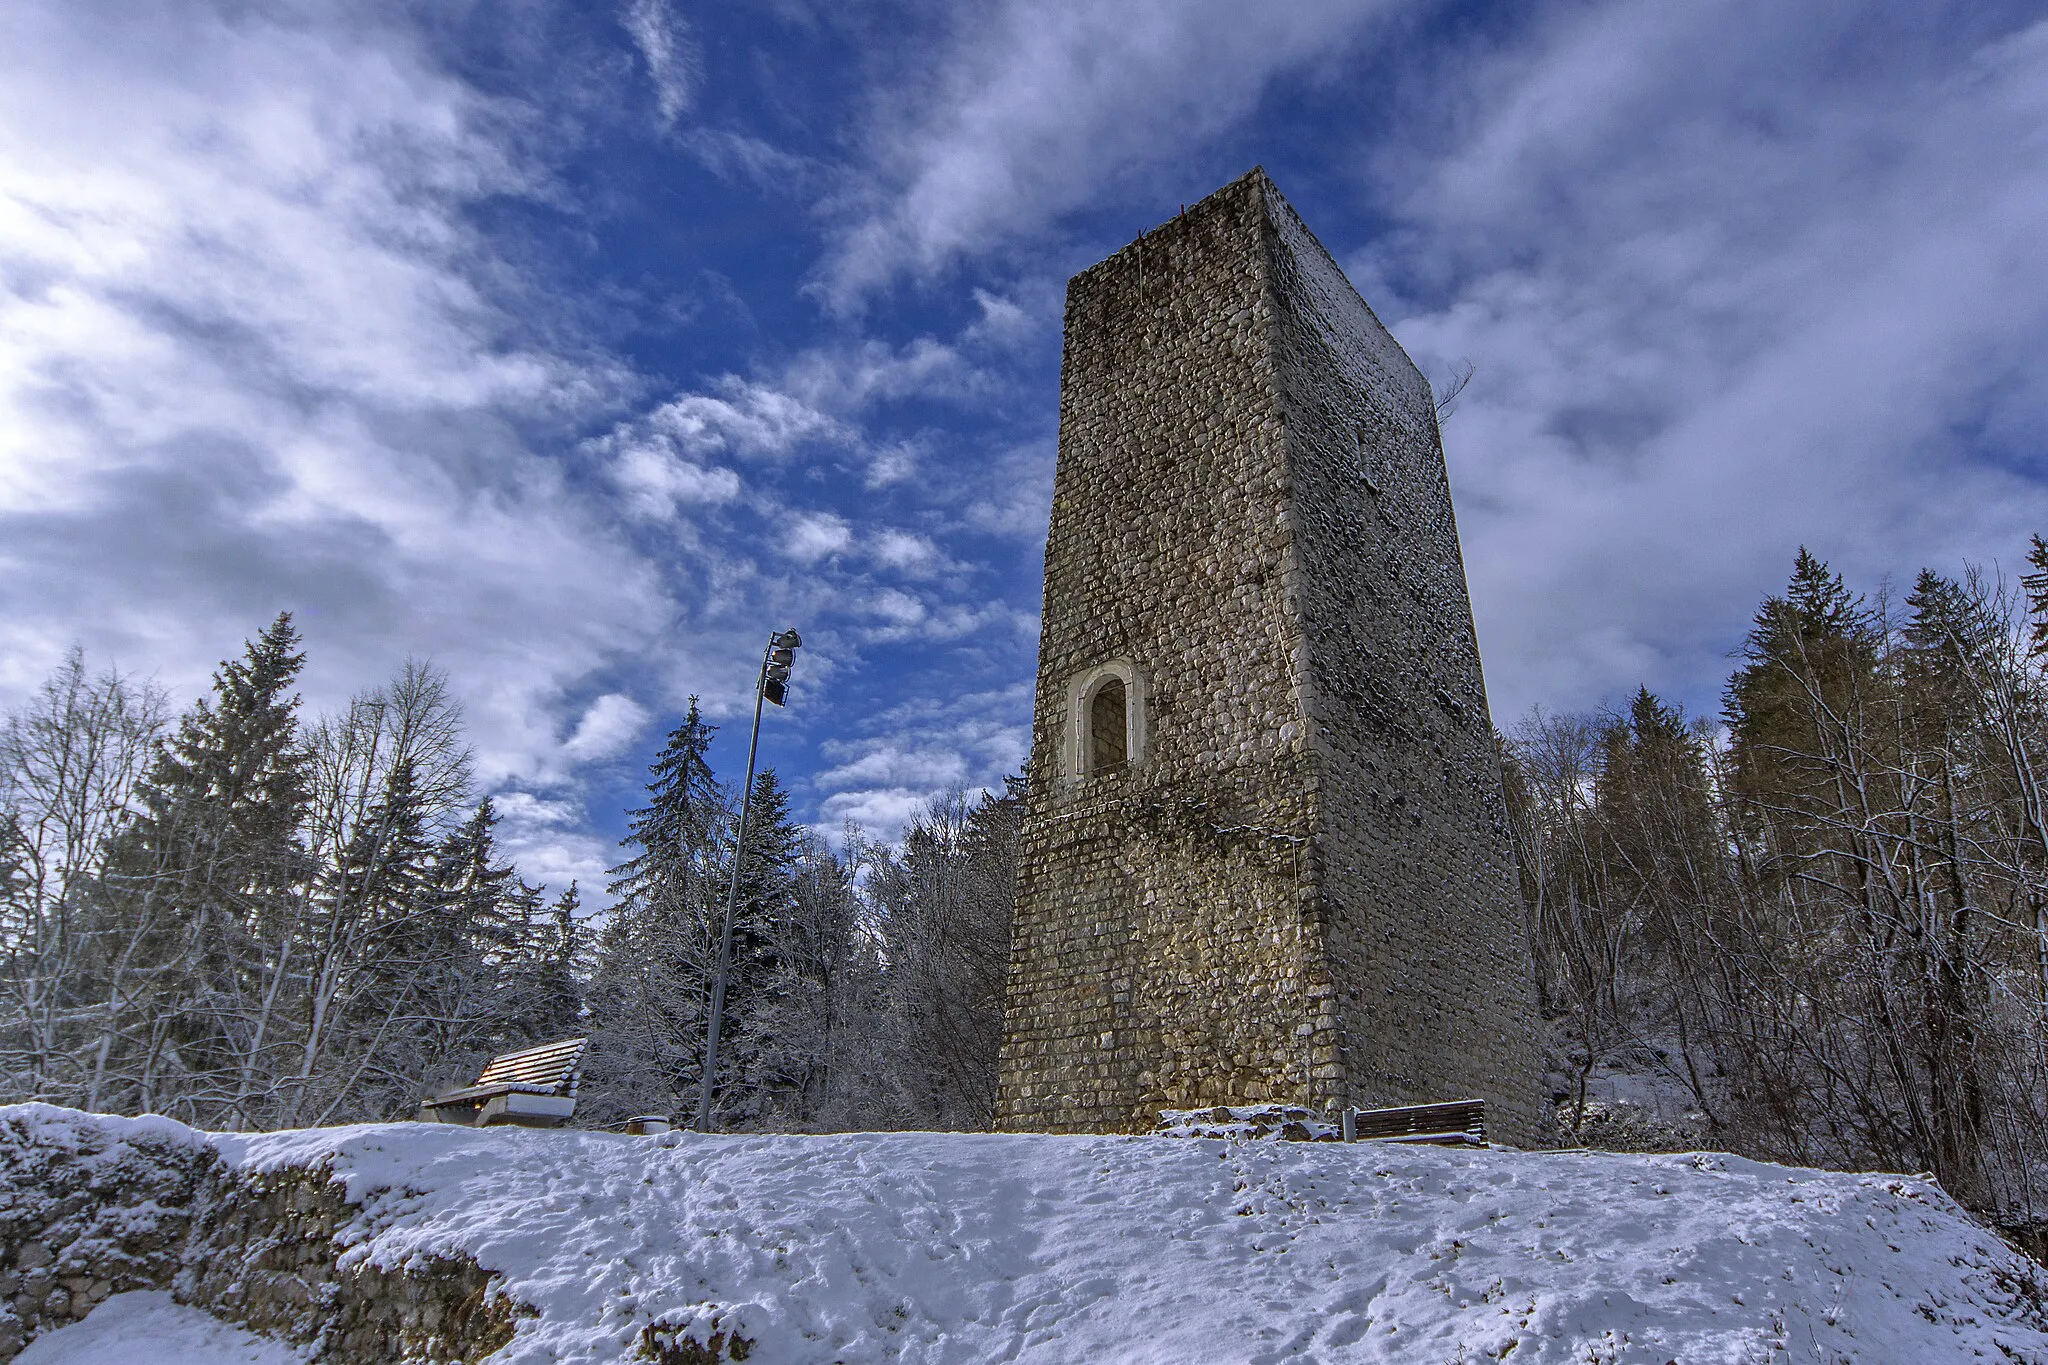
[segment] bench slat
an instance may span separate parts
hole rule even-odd
[[[515,1094],[569,1098],[573,1096],[580,1059],[587,1040],[577,1038],[516,1051],[491,1058],[473,1084],[436,1095],[424,1103],[428,1108],[478,1103]]]
[[[585,1039],[574,1039],[493,1057],[484,1067],[474,1084],[481,1085],[513,1081],[549,1085],[561,1084],[576,1067],[586,1043]]]
[[[1486,1143],[1483,1099],[1352,1112],[1349,1116],[1351,1132],[1356,1139],[1446,1143],[1465,1142],[1481,1145]]]

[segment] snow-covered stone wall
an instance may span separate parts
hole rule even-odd
[[[218,1155],[183,1125],[170,1120],[92,1118],[49,1106],[27,1105],[0,1109],[0,1361],[10,1360],[39,1332],[80,1319],[110,1294],[168,1286],[182,1263],[195,1209],[207,1204],[223,1170]]]
[[[136,1290],[167,1290],[218,1317],[305,1347],[337,1365],[382,1365],[385,1361],[477,1361],[511,1339],[514,1310],[474,1260],[458,1253],[422,1256],[388,1267],[351,1254],[345,1235],[362,1216],[323,1164],[245,1171],[227,1162],[212,1137],[163,1118],[121,1119],[38,1105],[0,1107],[0,1362],[10,1361],[37,1336],[85,1318],[103,1300]]]

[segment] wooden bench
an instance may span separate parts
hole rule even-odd
[[[473,1084],[422,1100],[418,1120],[472,1126],[516,1125],[530,1127],[555,1127],[566,1123],[574,1113],[580,1062],[587,1040],[578,1038],[502,1054],[491,1059]]]
[[[1487,1145],[1483,1100],[1465,1100],[1425,1105],[1366,1110],[1344,1110],[1341,1116],[1342,1140],[1373,1140],[1444,1145]]]

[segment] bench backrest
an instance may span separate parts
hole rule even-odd
[[[564,1093],[573,1088],[578,1065],[587,1040],[576,1038],[499,1055],[490,1060],[477,1078],[476,1086],[507,1084],[544,1087]]]
[[[1472,1100],[1374,1110],[1356,1111],[1352,1118],[1357,1139],[1409,1137],[1439,1134],[1463,1134],[1476,1143],[1484,1143],[1484,1100]]]

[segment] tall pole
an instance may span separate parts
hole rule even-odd
[[[725,905],[707,1029],[707,1038],[695,1130],[701,1132],[709,1131],[717,1055],[728,976],[737,897],[749,817],[767,674],[768,661],[765,655],[761,672],[757,678],[756,698],[738,834],[734,849],[730,881]]]

